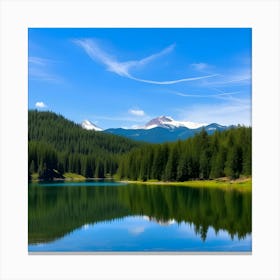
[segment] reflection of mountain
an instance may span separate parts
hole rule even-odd
[[[148,220],[150,221],[154,221],[161,225],[166,226],[176,223],[177,222],[173,219],[165,221],[166,220],[158,220],[152,217],[149,217]]]
[[[237,234],[239,238],[243,238],[246,234],[251,233],[251,194],[229,191],[202,189],[194,188],[128,185],[129,186],[115,187],[46,187],[30,186],[29,191],[29,217],[28,221],[29,231],[29,243],[46,242],[61,237],[77,228],[85,224],[114,219],[132,215],[138,215],[145,216],[162,224],[167,224],[174,220],[179,223],[184,222],[192,223],[195,227],[196,233],[200,235],[204,241],[207,237],[207,231],[210,225],[217,231],[223,229],[233,236]]]

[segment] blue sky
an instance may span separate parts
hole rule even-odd
[[[29,81],[28,100],[30,109],[49,110],[61,114],[67,118],[79,123],[87,119],[103,128],[120,127],[128,128],[142,126],[152,118],[163,115],[170,116],[176,120],[202,123],[237,124],[251,125],[251,29],[244,28],[91,28],[30,28],[28,32],[28,77]]]

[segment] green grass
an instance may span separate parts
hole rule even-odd
[[[38,181],[39,179],[39,174],[37,173],[32,173],[31,178],[32,181]]]
[[[75,181],[82,181],[87,179],[83,176],[79,174],[73,173],[67,172],[69,173],[64,173],[63,176],[65,177],[64,180]],[[37,173],[33,173],[31,176],[31,181],[39,181],[39,174]],[[58,180],[62,180],[64,179],[60,179]]]
[[[82,181],[87,179],[83,176],[79,174],[75,173],[67,172],[68,173],[64,173],[63,175],[65,178],[65,180],[69,180]]]
[[[245,179],[233,180],[227,180],[229,179],[223,180],[219,179],[213,180],[199,180],[180,182],[165,182],[154,180],[148,180],[147,182],[137,181],[126,181],[129,183],[143,184],[150,185],[165,185],[172,186],[191,187],[195,187],[202,188],[200,187],[211,188],[216,188],[226,190],[235,190],[245,192],[251,192],[252,190],[252,178],[243,178]]]

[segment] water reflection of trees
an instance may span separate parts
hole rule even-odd
[[[232,237],[236,235],[240,238],[244,238],[246,234],[251,233],[251,193],[242,193],[234,191],[228,191],[178,187],[129,185],[120,187],[44,187],[33,186],[29,188],[29,243],[44,242],[58,238],[85,224],[108,220],[116,219],[130,215],[143,215],[148,216],[162,224],[174,220],[179,223],[186,222],[193,224],[196,232],[204,241],[207,237],[207,233],[209,226],[213,227],[216,232],[220,230],[226,230]]]
[[[204,188],[200,188],[166,187],[160,187],[156,186],[150,187],[136,186],[129,191],[125,191],[119,192],[120,200],[130,209],[133,214],[143,214],[154,218],[160,222],[167,222],[173,219],[179,223],[184,222],[192,223],[195,227],[196,232],[200,235],[202,239],[206,239],[208,229],[211,225],[216,232],[222,229],[226,230],[232,237],[236,234],[239,238],[243,238],[247,234],[251,232],[251,193],[242,193],[235,191],[210,190]]]

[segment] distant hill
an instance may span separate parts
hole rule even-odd
[[[103,177],[107,174],[113,175],[117,169],[119,156],[142,144],[131,140],[127,138],[101,132],[90,131],[83,129],[80,125],[68,120],[62,116],[51,112],[43,112],[31,109],[28,113],[28,138],[29,150],[28,152],[29,174],[39,173],[39,178],[46,179],[51,179],[55,177],[62,177],[63,172],[71,172],[81,174],[86,177]]]
[[[45,112],[34,110],[29,110],[28,115],[28,139],[31,141],[42,141],[52,145],[56,149],[63,151],[75,152],[83,154],[91,152],[113,153],[115,154],[127,152],[132,148],[140,144],[125,138],[105,133],[85,130],[79,125],[67,119],[61,115],[56,114],[52,112]]]
[[[131,139],[139,141],[143,141],[153,143],[158,143],[171,142],[179,140],[184,140],[194,136],[195,134],[199,133],[203,129],[210,135],[217,131],[223,131],[233,127],[231,126],[224,126],[214,123],[211,124],[192,129],[184,126],[176,126],[178,127],[171,126],[169,127],[155,126],[149,129],[122,129],[124,128],[108,129],[104,131],[104,132],[127,137]]]

